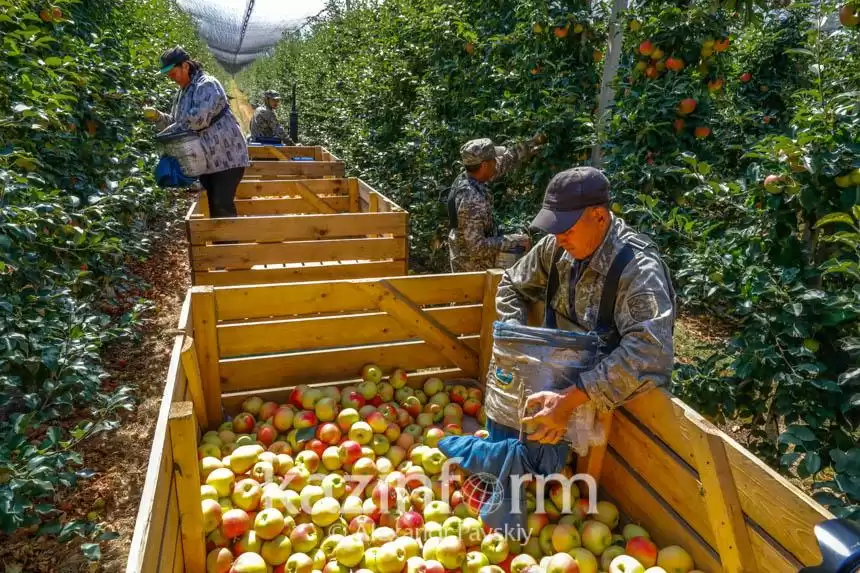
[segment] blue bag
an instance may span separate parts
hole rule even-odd
[[[155,176],[157,184],[163,188],[183,188],[191,186],[197,179],[184,175],[179,161],[174,157],[162,155],[155,170]]]

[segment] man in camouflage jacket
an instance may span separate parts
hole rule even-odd
[[[535,423],[540,429],[529,437],[543,443],[555,443],[563,436],[573,411],[588,400],[600,411],[608,411],[646,390],[669,382],[673,363],[673,333],[675,314],[675,296],[668,270],[652,241],[628,226],[609,210],[609,182],[597,168],[586,167],[567,170],[555,176],[548,186],[542,208],[531,224],[549,234],[504,274],[498,289],[496,302],[500,320],[527,324],[529,305],[539,302],[548,304],[555,313],[558,328],[581,333],[596,333],[601,300],[608,274],[617,256],[627,244],[632,246],[632,259],[622,267],[616,290],[612,331],[606,334],[613,342],[592,369],[582,373],[574,386],[563,392],[540,392],[527,399],[526,408],[537,408],[539,413],[522,421]],[[557,289],[547,302],[547,284],[553,265],[557,270]]]
[[[276,138],[286,145],[294,145],[293,141],[278,121],[275,111],[278,107],[280,103],[280,97],[277,91],[268,90],[264,94],[264,104],[256,109],[250,123],[250,133],[252,141],[262,138]]]
[[[533,155],[539,145],[545,141],[544,136],[540,135],[527,142],[520,143],[511,149],[496,147],[490,139],[471,140],[461,147],[461,158],[466,170],[457,177],[451,187],[448,200],[451,228],[448,239],[452,272],[482,271],[496,266],[496,259],[499,252],[518,246],[528,247],[528,236],[520,234],[508,235],[498,235],[493,218],[493,195],[487,184],[505,174]]]

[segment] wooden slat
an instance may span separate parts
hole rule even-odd
[[[307,202],[314,207],[316,211],[323,214],[336,212],[333,207],[329,205],[326,201],[309,189],[302,181],[298,181],[296,189],[301,197]]]
[[[295,266],[280,268],[202,272],[194,272],[194,283],[221,286],[250,285],[347,279],[398,276],[406,274],[406,260],[393,260],[388,261],[350,262],[331,265]]]
[[[349,180],[348,189],[350,200],[350,213],[360,213],[359,181],[353,178]]]
[[[420,334],[417,329],[401,323],[385,312],[281,320],[262,322],[218,325],[219,348],[222,358],[236,356],[265,354],[346,346],[373,344],[420,339]],[[431,308],[426,311],[428,316],[456,335],[478,334],[481,323],[482,305],[468,305]]]
[[[299,197],[279,199],[270,198],[266,199],[245,199],[236,201],[237,215],[241,217],[246,216],[316,214],[316,212],[308,202]],[[319,196],[338,213],[347,213],[349,208],[349,200],[348,196],[330,195]]]
[[[725,444],[718,434],[699,417],[690,419],[701,431],[694,433],[692,444],[702,485],[707,513],[716,537],[716,544],[725,573],[752,573],[756,571],[755,561],[731,469],[726,453]]]
[[[357,287],[354,280],[333,282],[227,287],[218,288],[215,292],[220,320],[252,319],[268,317],[337,312],[357,312],[365,310],[376,310],[367,293]],[[390,279],[391,284],[415,303],[421,305],[478,303],[483,301],[484,272],[435,275],[425,275]]]
[[[428,343],[420,341],[387,344],[362,347],[312,351],[276,356],[227,359],[221,361],[222,389],[224,393],[267,388],[274,388],[303,383],[309,381],[326,382],[341,379],[351,373],[359,373],[365,364],[374,363],[385,372],[400,368],[420,369],[438,367],[451,367],[452,363]],[[478,345],[478,336],[464,338],[464,342],[474,350]]]
[[[184,562],[188,571],[204,571],[206,555],[203,531],[203,517],[200,499],[200,478],[197,453],[197,446],[199,435],[193,404],[189,402],[178,402],[171,405],[169,424],[173,454],[174,479],[179,510],[178,520],[180,524]]]
[[[345,177],[345,168],[343,162],[333,161],[279,161],[275,162],[259,161],[252,161],[250,166],[246,170],[244,175],[245,179],[258,178],[277,178],[281,176],[301,176],[309,178],[320,178],[325,176],[338,177]]]
[[[307,240],[351,238],[362,237],[374,233],[403,237],[407,236],[407,213],[346,213],[344,214],[321,214],[268,216],[224,219],[207,219],[188,222],[191,244],[200,245],[215,241],[235,241],[264,243]]]
[[[282,180],[243,181],[237,186],[236,199],[242,199],[272,197],[296,197],[301,194],[297,190],[300,184],[320,196],[331,195],[341,196],[348,195],[350,183],[356,179],[337,178],[333,179],[315,179],[286,181]]]
[[[468,347],[456,336],[450,332],[430,314],[425,312],[416,304],[402,293],[388,281],[363,282],[360,286],[376,300],[379,308],[386,312],[407,327],[418,332],[419,336],[440,352],[445,357],[471,377],[478,377],[479,361],[478,354],[472,349]]]
[[[379,194],[375,191],[370,194],[369,199],[369,211],[372,213],[379,213]]]
[[[204,270],[212,268],[226,267],[236,269],[249,268],[255,265],[296,263],[347,260],[364,260],[403,259],[406,255],[406,245],[404,240],[396,238],[364,238],[272,243],[254,243],[222,245],[192,246],[192,258],[194,270]]]
[[[221,412],[220,408],[221,396],[220,382],[221,378],[216,323],[216,302],[214,294],[214,288],[210,286],[195,286],[191,288],[192,296],[192,309],[193,335],[200,366],[200,371],[207,410],[207,418],[211,426],[217,426],[221,418]]]
[[[489,364],[492,357],[493,337],[493,323],[497,320],[498,316],[496,305],[496,297],[498,288],[502,275],[502,271],[495,269],[486,271],[482,305],[481,343],[479,361],[480,361],[478,379],[480,385],[485,388]]]
[[[806,566],[820,563],[820,554],[813,530],[814,525],[833,517],[830,513],[726,435],[722,434],[743,510],[748,517],[781,544]],[[692,466],[697,467],[691,445],[691,424],[685,414],[692,410],[681,401],[662,390],[645,393],[625,405],[625,409],[631,413]]]
[[[600,486],[619,504],[620,511],[636,523],[640,524],[648,530],[653,540],[660,546],[679,545],[685,548],[693,558],[697,569],[710,573],[717,573],[721,570],[718,557],[710,547],[672,511],[671,507],[653,494],[645,482],[634,476],[617,454],[610,449],[605,457]]]
[[[165,521],[163,528],[157,532],[157,537],[160,542],[159,554],[156,562],[157,566],[156,570],[160,573],[171,571],[178,554],[182,555],[182,547],[180,533],[180,511],[176,496],[175,479],[170,490],[170,497],[166,504],[167,510]],[[199,485],[198,487],[198,498],[199,496]],[[205,571],[205,568],[199,571]]]
[[[382,204],[381,209],[386,212],[391,211],[391,212],[404,211],[401,207],[384,194],[377,191],[362,179],[359,179],[359,194],[365,201],[369,202],[369,199],[372,193],[377,193],[379,199]]]
[[[183,341],[183,336],[175,336],[172,354],[166,378],[163,401],[160,406],[147,465],[147,471],[137,515],[127,563],[127,573],[134,573],[154,571],[161,544],[160,533],[164,527],[169,496],[172,485],[172,449],[169,441],[168,422],[171,400],[174,393],[185,389],[184,374],[180,365],[180,358]]]
[[[187,384],[194,406],[194,410],[198,423],[202,427],[209,427],[207,410],[199,366],[199,363],[192,337],[186,336],[181,353],[181,359],[184,372],[187,380]]]
[[[258,396],[265,401],[274,401],[278,403],[288,402],[290,392],[294,386],[283,387],[224,394],[222,403],[226,413],[233,415],[240,410],[242,402],[249,397]],[[424,382],[427,378],[436,377],[445,380],[463,379],[464,375],[458,368],[408,373],[407,386],[422,388]],[[342,387],[348,385],[355,385],[361,381],[361,377],[353,378],[348,376],[341,380],[316,384],[308,384],[309,387],[324,387],[331,386]]]
[[[685,525],[693,530],[716,551],[718,547],[717,536],[712,529],[698,476],[694,469],[681,458],[675,455],[653,435],[648,428],[641,428],[624,409],[614,412],[610,446],[641,479],[648,483],[650,488],[685,521]],[[783,552],[779,546],[772,543],[760,534],[754,525],[746,524],[747,533],[753,548],[759,571],[795,571],[800,564]],[[601,476],[607,475],[605,468]]]
[[[283,158],[291,158],[300,156],[309,157],[315,157],[319,152],[317,147],[313,146],[284,146],[262,145],[248,145],[249,158],[254,159],[263,159],[268,157]]]

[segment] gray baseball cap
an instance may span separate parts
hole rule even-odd
[[[571,228],[579,219],[586,207],[610,203],[610,183],[601,171],[592,167],[577,167],[560,172],[551,179],[546,190],[542,208],[532,221],[531,226],[550,234],[561,234]]]
[[[466,166],[475,166],[504,154],[507,150],[505,147],[497,146],[488,138],[483,138],[469,141],[462,146],[460,151],[462,163]]]
[[[280,93],[274,90],[266,90],[263,95],[265,98],[270,99],[280,100]]]

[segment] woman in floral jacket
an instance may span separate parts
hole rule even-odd
[[[208,170],[198,178],[207,192],[211,218],[237,216],[234,199],[236,190],[249,164],[247,145],[237,121],[230,108],[226,93],[218,80],[204,72],[199,62],[193,61],[183,48],[176,47],[165,52],[161,57],[161,71],[180,86],[169,115],[155,110],[145,110],[145,116],[153,119],[160,130],[176,123],[180,129],[189,129],[198,132],[206,156]]]

